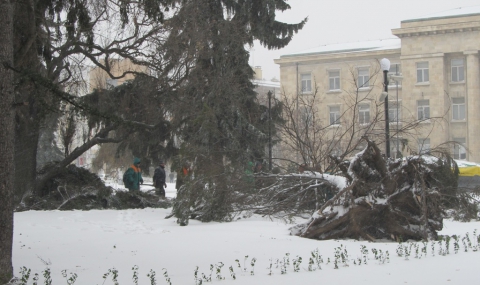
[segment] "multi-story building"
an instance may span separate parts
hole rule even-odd
[[[299,53],[284,55],[274,61],[280,65],[282,90],[295,101],[315,96],[319,122],[330,136],[330,140],[336,140],[335,135],[353,133],[352,127],[356,125],[356,137],[367,136],[377,141],[380,147],[385,150],[385,116],[388,110],[391,156],[395,157],[399,150],[404,155],[412,153],[422,153],[441,146],[450,151],[454,158],[475,161],[480,161],[480,64],[479,60],[480,40],[480,7],[461,8],[422,18],[401,21],[401,28],[391,30],[395,38],[384,40],[323,46]],[[384,75],[379,63],[382,58],[388,58],[391,64],[388,75],[396,74],[402,76],[389,76],[388,95],[388,108],[385,108],[384,101],[380,98],[384,89]],[[345,138],[353,136],[344,136],[336,143],[336,147],[345,148]]]

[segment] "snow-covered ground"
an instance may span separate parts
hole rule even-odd
[[[152,284],[147,275],[152,270],[156,272],[156,284],[169,284],[163,275],[165,269],[172,285],[200,284],[193,276],[198,265],[198,278],[211,276],[212,283],[244,285],[261,284],[363,284],[367,285],[386,284],[480,284],[480,251],[473,251],[478,242],[473,237],[475,228],[480,232],[480,222],[462,223],[446,220],[441,235],[469,235],[472,247],[466,253],[460,238],[458,254],[454,252],[454,239],[450,241],[449,254],[441,256],[438,251],[447,247],[434,243],[436,255],[432,255],[431,241],[427,246],[427,256],[422,256],[423,243],[418,244],[419,254],[414,253],[416,246],[404,242],[403,246],[413,248],[408,261],[396,254],[398,243],[374,243],[346,240],[316,241],[289,235],[289,228],[293,225],[256,216],[239,219],[230,223],[203,223],[192,220],[187,227],[178,227],[174,218],[165,219],[172,209],[137,209],[133,210],[55,211],[32,211],[15,213],[14,244],[14,266],[17,274],[22,266],[32,269],[29,285],[35,272],[40,274],[38,284],[44,284],[43,270],[49,267],[54,284],[68,284],[61,271],[67,269],[67,279],[73,273],[78,274],[75,284],[114,284],[111,273],[104,281],[103,276],[112,269],[118,270],[118,284],[134,284],[132,267],[138,266],[138,284]],[[309,271],[309,259],[317,249],[324,259],[321,270]],[[334,269],[335,249],[339,252],[348,254],[347,266],[338,258],[339,269]],[[368,249],[367,264],[358,265],[358,259],[365,259],[360,249],[363,245]],[[167,184],[167,197],[175,197],[174,184]],[[376,260],[372,249],[381,250],[383,258]],[[299,257],[303,258],[297,273],[294,264]],[[217,279],[216,268],[221,267],[220,274],[224,280]],[[282,274],[283,263],[287,260],[286,274]],[[229,273],[231,265],[236,279]],[[148,190],[149,186],[144,186],[142,190]],[[386,250],[390,259],[386,261]],[[252,268],[252,259],[256,260]],[[213,274],[209,269],[213,265]]]

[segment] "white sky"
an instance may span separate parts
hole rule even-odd
[[[308,16],[308,21],[304,28],[295,36],[288,46],[280,50],[269,51],[257,43],[251,50],[250,62],[251,66],[261,66],[264,78],[268,80],[280,76],[279,67],[272,61],[282,55],[298,52],[316,47],[321,45],[352,42],[392,38],[391,29],[399,28],[402,20],[417,18],[431,14],[461,7],[479,6],[479,0],[406,0],[396,1],[364,0],[360,1],[350,0],[286,0],[292,9],[277,15],[278,20],[289,23],[295,23]]]

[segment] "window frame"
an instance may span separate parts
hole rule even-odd
[[[340,70],[329,70],[328,73],[329,85],[328,83],[329,91],[337,91],[341,90],[340,78]],[[332,73],[338,73],[338,75],[336,76],[332,76]],[[332,89],[332,78],[333,80],[333,85],[334,85]],[[334,88],[337,87],[339,88]]]
[[[418,62],[416,63],[417,79],[417,83],[429,83],[429,63],[428,61],[424,61],[422,62]],[[426,67],[423,67],[419,65],[424,65],[422,64],[426,64]]]
[[[450,81],[456,83],[465,82],[465,60],[462,58],[455,58],[451,59],[451,74]],[[461,65],[454,65],[454,61],[461,61]],[[456,75],[456,80],[454,79],[454,75]]]
[[[358,67],[357,70],[357,82],[358,88],[369,88],[370,86],[370,68],[368,67]],[[362,73],[367,73],[365,74],[360,74]]]
[[[313,92],[312,85],[312,74],[310,73],[301,73],[300,76],[300,82],[301,90],[301,94],[310,94]],[[304,81],[306,84],[305,83],[306,87],[308,85],[309,90],[305,90],[304,85]],[[308,76],[309,77],[308,79],[304,79],[304,76]]]
[[[312,127],[313,125],[314,116],[312,108],[308,107],[309,106],[305,106],[301,108],[301,113],[302,123],[303,123],[305,127]]]
[[[431,118],[430,113],[430,108],[429,99],[423,99],[421,100],[417,100],[417,119],[420,120],[428,120]],[[421,105],[420,103],[422,102],[427,102],[427,104],[425,105]],[[422,114],[422,118],[420,115],[420,108],[421,110]],[[428,116],[425,116],[425,114],[428,114]],[[425,111],[428,110],[428,112]]]
[[[456,98],[452,98],[452,120],[455,121],[465,121],[466,119],[466,106],[465,97],[454,97]],[[463,100],[463,103],[456,103],[453,101],[461,99]],[[460,115],[460,114],[463,110],[463,119]],[[457,113],[457,116],[454,114]]]
[[[392,63],[388,72],[388,75],[401,75],[401,64],[399,63]],[[389,80],[389,87],[396,87],[397,83],[395,80]],[[401,86],[401,82],[400,81],[398,85]],[[398,70],[397,68],[398,66]]]
[[[466,142],[466,138],[455,138],[452,140],[456,142],[456,143],[453,147],[453,158],[459,160],[465,160],[467,159]],[[461,157],[464,156],[463,158]]]
[[[419,138],[418,141],[418,153],[421,155],[429,154],[431,151],[431,145],[430,138]]]
[[[402,117],[401,107],[401,103],[399,100],[398,105],[396,101],[389,101],[388,111],[389,113],[389,123],[395,123],[400,122]],[[397,109],[398,111],[398,117],[397,114]],[[392,119],[393,118],[395,119]]]
[[[359,104],[358,107],[358,114],[359,124],[362,125],[369,124],[370,122],[370,105],[368,104]],[[364,109],[362,111],[362,107],[366,109]]]
[[[332,106],[328,106],[329,110],[329,120],[330,126],[336,126],[340,125],[340,116],[341,118],[340,111],[340,105],[330,105]],[[335,114],[335,117],[333,121],[332,120],[332,114]],[[333,108],[337,109],[338,107],[338,110],[334,110],[332,111]]]

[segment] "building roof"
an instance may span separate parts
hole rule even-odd
[[[473,15],[480,15],[480,5],[478,6],[461,7],[444,11],[430,14],[416,18],[403,20],[402,23],[409,22],[421,21],[437,19],[446,18],[461,17]]]
[[[259,80],[255,79],[257,80],[253,80],[253,84],[257,86],[270,87],[276,88],[280,88],[280,83],[279,81],[263,80]]]
[[[401,49],[401,40],[398,38],[391,38],[385,39],[360,42],[340,43],[336,44],[324,45],[317,47],[286,55],[282,55],[281,58],[303,55],[326,54],[345,53],[349,53],[380,50],[384,50]]]

